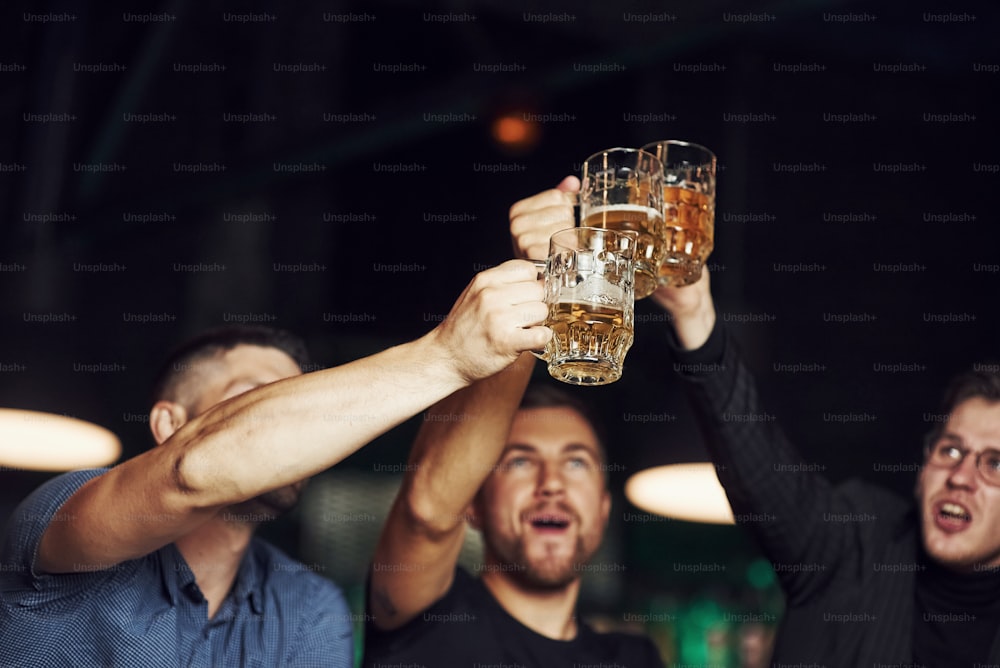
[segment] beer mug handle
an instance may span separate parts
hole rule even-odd
[[[537,280],[546,280],[547,261],[543,260],[527,260],[536,266],[537,274]],[[531,351],[532,354],[543,361],[548,361],[547,353],[544,349],[540,351]]]

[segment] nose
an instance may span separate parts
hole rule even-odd
[[[947,480],[950,486],[970,489],[975,488],[977,481],[977,458],[975,453],[969,452],[965,456],[957,465],[952,468]]]
[[[547,497],[558,495],[564,493],[564,482],[559,467],[551,463],[544,463],[539,469],[539,478],[537,491],[539,495]]]

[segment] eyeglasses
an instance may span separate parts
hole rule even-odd
[[[961,447],[945,439],[925,445],[925,456],[927,464],[939,468],[954,468],[960,465],[972,451]],[[1000,486],[1000,450],[992,449],[986,449],[975,454],[976,467],[980,475],[985,482],[994,486]]]

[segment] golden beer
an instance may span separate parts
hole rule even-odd
[[[581,227],[593,227],[623,231],[636,231],[638,235],[634,258],[635,262],[635,300],[649,295],[657,288],[657,271],[664,256],[664,240],[667,234],[662,214],[651,208],[635,204],[617,204],[613,205],[587,208],[581,222]]]
[[[596,385],[617,381],[620,377],[625,356],[633,341],[633,324],[622,308],[583,302],[559,302],[549,305],[549,314],[545,324],[553,330],[553,336],[547,345],[546,358],[550,360],[550,374],[562,381],[575,384]]]
[[[696,190],[678,187],[664,187],[664,247],[658,273],[660,285],[683,286],[696,282],[701,274],[701,268],[713,249],[714,243],[714,199],[705,193]]]

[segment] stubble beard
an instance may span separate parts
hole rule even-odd
[[[512,543],[505,545],[489,531],[485,531],[483,536],[488,557],[499,565],[498,571],[529,588],[544,590],[556,590],[563,589],[577,580],[592,555],[586,548],[583,536],[577,535],[572,554],[568,557],[532,556],[528,554],[526,542],[523,536]]]
[[[554,590],[563,589],[579,578],[583,566],[590,559],[585,550],[582,537],[577,536],[574,552],[568,559],[564,557],[556,561],[550,557],[543,557],[533,562],[527,554],[523,540],[518,542],[516,548],[516,564],[523,566],[521,570],[514,571],[520,578],[523,583],[533,588],[547,590]]]
[[[301,489],[297,489],[291,486],[287,486],[263,494],[232,506],[227,510],[236,518],[249,518],[253,524],[272,521],[284,515],[293,509],[298,503],[300,497]]]

